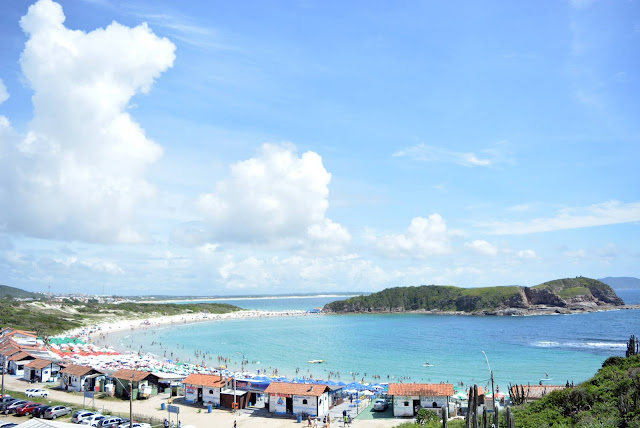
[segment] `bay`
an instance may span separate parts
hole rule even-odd
[[[218,356],[225,358],[230,369],[240,370],[243,357],[249,362],[244,369],[254,373],[273,374],[277,367],[279,375],[312,377],[316,379],[327,379],[332,372],[331,380],[382,382],[445,382],[486,385],[489,379],[489,370],[482,350],[486,353],[497,384],[506,389],[509,383],[527,383],[536,384],[548,374],[552,384],[577,383],[590,378],[608,356],[623,356],[630,334],[639,334],[640,310],[616,310],[612,311],[567,315],[508,317],[408,314],[346,315],[316,315],[292,317],[237,319],[160,327],[153,330],[125,332],[119,337],[120,347],[152,353],[161,357],[167,352],[167,357],[212,366],[218,365]],[[302,307],[294,308],[291,302],[268,302],[281,308],[294,309],[322,306],[317,300],[311,306],[308,299]],[[239,305],[248,309],[262,309],[239,301]],[[309,360],[326,360],[325,364],[309,364]],[[427,361],[433,366],[424,367]],[[260,299],[238,299],[256,301]]]

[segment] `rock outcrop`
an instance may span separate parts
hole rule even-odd
[[[511,286],[503,287],[465,288],[432,285],[428,286],[391,288],[366,296],[359,296],[342,301],[333,302],[326,305],[324,311],[328,313],[387,313],[410,312],[451,313],[497,315],[519,315],[553,313],[566,313],[580,311],[590,311],[617,307],[625,304],[611,287],[595,279],[579,277],[551,281],[532,287]]]

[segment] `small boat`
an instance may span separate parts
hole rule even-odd
[[[435,365],[427,363],[422,365],[425,367],[432,367]]]
[[[327,361],[325,360],[310,360],[306,362],[313,364],[325,363]]]
[[[547,382],[553,380],[553,378],[543,378],[538,381],[542,382]]]

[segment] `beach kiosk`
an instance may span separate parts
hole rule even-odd
[[[269,412],[277,414],[292,414],[294,415],[304,413],[311,416],[319,416],[326,415],[329,411],[329,400],[330,386],[323,384],[307,384],[283,382],[273,382],[264,390],[269,396]]]
[[[393,397],[393,414],[397,417],[410,417],[415,416],[420,408],[427,408],[437,413],[441,416],[443,406],[449,407],[450,398],[454,395],[454,388],[453,384],[428,384],[410,383],[406,384],[402,383],[389,383],[388,394]]]
[[[182,382],[185,388],[185,401],[193,404],[212,405],[216,407],[221,407],[221,391],[226,387],[227,383],[220,375],[198,374],[194,373],[185,378]]]
[[[58,363],[45,359],[36,358],[36,359],[25,365],[23,379],[29,382],[51,382],[57,380],[61,367]]]
[[[95,391],[96,378],[104,375],[104,373],[87,366],[79,365],[69,365],[60,371],[60,387],[65,390],[70,391],[75,391],[79,392],[84,391]]]
[[[132,396],[133,400],[144,398],[148,398],[152,395],[157,395],[158,389],[159,377],[151,372],[126,369],[120,369],[110,376],[115,380],[115,396],[128,399],[130,388],[132,388]]]
[[[18,376],[22,377],[24,374],[24,366],[28,364],[32,361],[36,359],[36,357],[25,351],[21,351],[9,357],[9,362],[8,369],[9,373]]]

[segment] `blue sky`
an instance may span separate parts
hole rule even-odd
[[[561,277],[640,276],[640,173],[637,166],[640,152],[640,6],[637,1],[471,2],[295,2],[125,1],[105,0],[16,2],[4,3],[0,23],[0,235],[0,283],[35,291],[199,295],[376,290],[399,285],[448,284],[463,286],[530,285]]]

